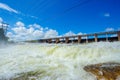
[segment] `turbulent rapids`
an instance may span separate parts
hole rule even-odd
[[[89,74],[82,68],[85,66],[91,64],[101,63],[108,62],[115,62],[120,63],[120,42],[97,42],[99,43],[80,44],[79,45],[75,44],[41,44],[37,43],[33,44],[34,43],[27,43],[15,45],[10,45],[6,47],[0,47],[0,80],[95,80],[94,76]]]

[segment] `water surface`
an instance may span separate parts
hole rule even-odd
[[[89,64],[92,64],[106,62],[119,62],[120,64],[120,42],[97,42],[99,43],[80,44],[44,44],[34,43],[36,44],[31,43],[27,43],[15,45],[11,45],[7,47],[1,47],[0,50],[0,80],[13,79],[16,77],[20,77],[22,79],[27,76],[27,79],[30,80],[72,80],[95,80],[94,76],[91,74],[83,70],[83,67]]]

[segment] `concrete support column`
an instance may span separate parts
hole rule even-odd
[[[98,42],[98,38],[96,37],[99,35],[95,34],[94,33],[95,38],[95,42]]]
[[[118,41],[120,41],[120,31],[118,31],[117,34],[118,37]]]
[[[81,41],[81,36],[78,36],[78,43],[82,42]]]
[[[109,41],[108,38],[108,34],[106,34],[106,41],[108,42]]]
[[[49,38],[48,43],[51,43],[52,41],[52,39],[50,39]]]
[[[69,37],[66,37],[65,39],[65,43],[68,43],[69,41]]]
[[[59,41],[59,38],[56,38],[56,43],[59,43],[60,39]]]
[[[88,36],[86,36],[86,43],[88,43]]]

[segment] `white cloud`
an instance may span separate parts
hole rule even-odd
[[[34,32],[34,28],[33,27],[29,27],[31,28],[27,29],[27,33],[30,34]]]
[[[27,30],[25,27],[16,27],[14,28],[11,29],[16,33],[14,34],[25,34]]]
[[[6,36],[10,38],[9,41],[10,39],[10,41],[14,39],[13,37],[13,33],[11,32],[7,32]]]
[[[17,14],[20,13],[16,10],[3,3],[0,3],[0,8],[6,10],[10,12],[17,13]]]
[[[105,13],[104,16],[106,17],[110,17],[110,13]]]
[[[83,35],[83,33],[81,32],[79,32],[78,35]]]
[[[33,27],[38,29],[43,30],[43,27],[42,26],[35,23],[36,24],[30,25],[29,26],[29,27]]]
[[[43,28],[43,27],[37,24],[33,24],[28,26],[28,29],[23,22],[18,21],[17,23],[16,21],[15,27],[11,29],[12,31],[11,32],[7,32],[7,36],[11,39],[8,40],[18,41],[33,40],[39,39],[42,38],[47,38],[54,37],[58,36],[58,32],[56,30]]]
[[[38,19],[38,17],[34,16],[30,16],[31,18]]]
[[[12,8],[6,4],[2,3],[0,3],[0,9],[1,9],[11,12],[18,14],[20,14],[22,16],[28,17],[33,19],[37,19],[38,21],[39,18],[35,16],[30,16],[32,15],[25,14],[16,10]],[[19,19],[21,19],[20,17]]]
[[[84,33],[80,32],[76,34],[71,31],[70,31],[66,33],[62,36],[68,36],[81,35],[85,35],[87,33]],[[82,37],[82,39],[87,39],[87,37]],[[72,37],[71,40],[73,39]],[[77,40],[77,37],[76,38]]]
[[[108,28],[107,27],[105,31],[114,31],[115,29],[111,27]]]
[[[25,26],[24,23],[23,23],[20,21],[18,21],[15,25],[18,27],[24,27]]]
[[[27,17],[32,19],[36,19],[39,20],[39,18],[35,16],[30,16],[32,15],[25,14],[12,8],[6,4],[4,3],[0,3],[0,9],[1,9],[14,13],[18,14],[22,16]],[[17,19],[22,20],[22,18],[20,17],[16,17],[15,15],[15,18],[19,18]],[[1,18],[0,20],[1,22]]]
[[[33,33],[33,35],[35,39],[39,39],[43,37],[44,37],[44,32],[39,30],[35,30]]]
[[[50,29],[47,27],[42,27],[41,25],[37,24],[32,24],[27,26],[22,22],[18,21],[18,23],[17,21],[15,25],[12,29],[11,27],[11,31],[9,30],[6,35],[11,39],[8,40],[18,41],[33,40],[45,38],[58,37],[59,36],[57,31],[52,29]],[[80,35],[87,34],[85,33],[80,32],[77,34],[73,33],[75,32],[70,31],[66,33],[62,36],[67,36]],[[108,29],[107,27],[105,31],[114,31],[114,28],[109,27]],[[82,37],[82,39],[87,39],[87,37]],[[111,36],[115,36],[117,35],[113,35]],[[2,21],[2,18],[1,19]]]
[[[50,29],[47,31],[46,30],[45,37],[45,38],[49,38],[58,36],[58,32],[56,30]]]
[[[10,32],[8,32],[7,35],[8,37],[12,37],[14,35]]]
[[[77,35],[71,31],[68,32],[63,35],[66,36],[70,36]]]
[[[27,14],[20,12],[21,16],[22,16],[30,18],[39,20],[39,18],[38,17]]]

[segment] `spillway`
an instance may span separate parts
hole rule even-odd
[[[84,71],[83,67],[89,64],[93,64],[105,62],[116,62],[120,63],[120,42],[94,42],[96,43],[82,44],[48,44],[30,43],[18,44],[14,45],[10,45],[6,47],[0,47],[0,80],[96,80],[94,76],[91,74],[85,71]]]

